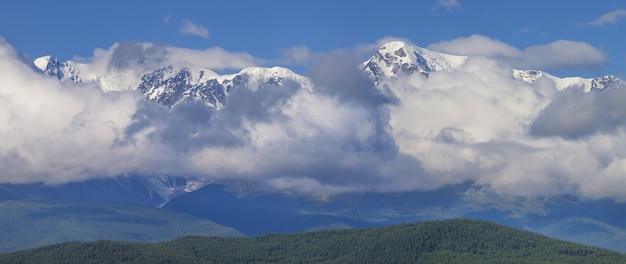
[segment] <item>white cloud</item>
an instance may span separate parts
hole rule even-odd
[[[308,64],[313,61],[317,57],[321,55],[313,51],[305,45],[299,45],[297,46],[293,46],[288,48],[280,49],[279,51],[283,58],[279,60],[283,63],[291,65],[304,65]]]
[[[258,59],[247,53],[243,52],[233,52],[227,51],[220,47],[206,48],[208,49],[201,50],[173,47],[169,47],[165,48],[169,55],[166,59],[175,64],[181,64],[218,70],[229,69],[241,69],[254,66],[258,63]]]
[[[433,5],[432,10],[435,12],[440,9],[444,9],[449,12],[451,12],[462,8],[461,4],[456,0],[436,0],[435,4]]]
[[[546,135],[528,135],[528,128],[533,125],[538,116],[547,114],[563,104],[548,107],[562,95],[538,94],[536,90],[555,89],[554,84],[538,83],[539,88],[511,78],[509,68],[489,58],[470,57],[460,70],[452,72],[432,72],[428,78],[412,77],[395,81],[389,84],[400,103],[390,107],[390,124],[393,138],[399,149],[399,153],[419,161],[421,173],[402,176],[398,173],[388,176],[382,186],[391,190],[425,188],[468,181],[488,186],[499,193],[526,195],[549,195],[565,193],[595,198],[606,197],[626,199],[626,192],[618,190],[626,186],[626,178],[617,175],[624,172],[626,155],[618,149],[624,147],[624,123],[616,123],[621,114],[612,118],[610,113],[623,112],[623,107],[617,103],[622,99],[621,92],[601,96],[606,100],[585,100],[591,104],[576,104],[575,97],[565,101],[575,104],[560,112],[564,115],[557,122],[581,118],[589,112],[601,117],[604,112],[610,119],[600,118],[585,125],[591,125],[584,138],[569,139],[569,134],[577,131],[566,131],[567,127],[560,127],[561,131]]]
[[[0,45],[0,124],[0,167],[5,168],[0,176],[0,182],[62,182],[132,173],[144,175],[166,174],[218,178],[248,178],[276,186],[316,192],[338,192],[358,190],[398,191],[435,189],[449,184],[475,182],[502,193],[528,195],[571,194],[595,198],[626,198],[626,152],[626,124],[622,122],[625,110],[620,103],[626,97],[620,89],[601,95],[560,92],[552,82],[541,82],[531,85],[511,77],[511,66],[501,57],[518,58],[508,45],[488,38],[474,36],[472,40],[492,45],[497,52],[471,57],[456,71],[431,73],[428,78],[418,75],[408,76],[373,87],[355,67],[358,62],[349,51],[332,52],[321,57],[311,69],[312,91],[287,81],[281,88],[239,89],[230,92],[226,106],[215,113],[197,105],[186,105],[169,110],[144,100],[132,92],[103,92],[91,86],[80,87],[41,76],[20,60],[16,52],[6,43]],[[172,60],[172,53],[184,57],[234,55],[223,50],[195,51],[133,43],[115,45],[111,49],[98,51],[93,62],[117,69]],[[518,51],[525,55],[563,48],[556,42],[529,50]],[[582,104],[568,108],[572,102]],[[559,126],[556,130],[544,124]]]
[[[172,17],[172,16],[173,15],[169,14],[167,15],[162,19],[164,20],[162,20],[165,25],[168,25],[170,20]]]
[[[600,50],[584,42],[576,41],[558,40],[545,45],[540,45],[528,47],[524,51],[524,60],[515,63],[520,67],[530,69],[538,69],[549,70],[567,68],[584,68],[597,66],[608,61],[606,55]]]
[[[440,51],[445,53],[461,55],[482,55],[492,57],[522,57],[523,55],[521,51],[514,47],[500,41],[484,36],[475,34],[468,37],[464,37],[432,44],[427,47],[430,49]]]
[[[595,20],[587,23],[585,24],[592,26],[603,26],[607,24],[613,24],[626,17],[626,10],[622,9],[618,9],[604,14]]]
[[[144,74],[157,68],[169,65],[174,65],[195,68],[203,68],[217,71],[222,70],[237,70],[258,65],[260,60],[245,52],[231,52],[219,47],[213,47],[201,50],[159,45],[151,43],[140,43],[120,42],[113,45],[108,49],[96,49],[92,57],[87,59],[83,58],[78,60],[83,78],[97,81],[105,91],[132,90],[136,88]]]
[[[523,69],[550,70],[592,68],[608,61],[606,55],[600,50],[584,42],[564,40],[558,40],[547,44],[531,46],[521,50],[510,45],[488,37],[479,35],[472,35],[468,37],[464,37],[432,44],[428,46],[431,49],[442,52],[460,55],[481,55],[490,57],[496,59],[513,67]]]
[[[570,89],[564,92],[554,100],[550,104],[533,123],[531,127],[531,133],[542,136],[557,136],[576,139],[602,132],[611,131],[619,127],[626,125],[626,107],[623,103],[626,98],[626,86],[615,87],[602,92],[581,93],[575,89]]]
[[[193,35],[206,39],[210,38],[209,37],[209,30],[205,27],[201,25],[199,25],[189,20],[185,19],[186,20],[183,20],[180,29],[179,27],[179,32],[184,35]]]
[[[4,182],[59,182],[74,181],[90,177],[104,177],[123,173],[138,166],[136,152],[123,148],[112,147],[112,143],[130,122],[130,116],[134,113],[139,96],[133,93],[105,93],[92,86],[79,87],[74,85],[64,85],[55,79],[47,78],[31,69],[20,60],[16,52],[7,43],[0,43],[0,72],[4,77],[0,81],[0,123],[0,166],[7,169],[0,174],[0,180]]]

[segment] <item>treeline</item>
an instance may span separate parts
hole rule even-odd
[[[626,263],[626,255],[602,249],[584,246],[562,241],[480,220],[456,219],[457,220],[435,221],[378,228],[322,231],[284,235],[268,235],[251,238],[187,237],[163,243],[146,244],[103,241],[84,243],[66,243],[35,249],[0,255],[0,263]]]

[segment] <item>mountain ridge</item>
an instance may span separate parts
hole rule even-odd
[[[262,86],[282,86],[285,80],[293,81],[305,89],[312,90],[313,86],[308,78],[298,74],[287,68],[277,66],[273,67],[250,67],[242,69],[236,73],[219,75],[211,69],[182,65],[162,65],[153,68],[142,74],[138,80],[117,81],[121,83],[139,83],[130,89],[140,91],[147,100],[155,102],[170,108],[176,105],[192,102],[200,102],[211,109],[219,110],[223,107],[228,95],[233,88],[242,88],[255,90]],[[416,73],[427,77],[429,73],[440,71],[453,71],[462,66],[469,57],[438,52],[423,48],[406,41],[395,40],[383,43],[371,57],[357,66],[368,75],[375,85],[379,85],[383,81],[395,80],[402,75],[411,75]],[[546,79],[555,83],[558,90],[564,90],[570,87],[579,87],[585,92],[613,87],[626,83],[614,75],[608,75],[591,78],[575,77],[557,77],[545,72],[537,70],[525,70],[513,69],[512,76],[529,84],[533,85],[541,79]],[[57,58],[47,55],[34,60],[34,65],[43,73],[63,81],[69,81],[77,83],[95,83],[102,82],[102,76],[106,73],[95,74],[99,79],[83,77],[79,66],[72,59],[62,63]]]
[[[606,75],[598,77],[589,78],[577,77],[570,77],[560,78],[545,72],[536,70],[521,70],[513,69],[513,75],[514,77],[530,84],[533,84],[537,82],[541,79],[545,79],[554,82],[558,90],[564,90],[571,87],[579,87],[584,92],[589,92],[595,90],[602,90],[621,85],[625,83],[624,81],[613,75]]]
[[[66,201],[10,201],[0,202],[0,252],[6,252],[64,242],[81,241],[92,241],[106,239],[113,240],[143,242],[151,242],[164,241],[188,235],[243,236],[240,232],[213,222],[171,210],[120,203],[82,200],[78,201],[64,200]]]
[[[97,261],[108,263],[130,262],[137,263],[165,262],[172,263],[365,263],[545,263],[621,263],[626,261],[626,254],[566,242],[496,224],[491,222],[468,219],[448,220],[406,224],[384,227],[361,229],[323,231],[284,235],[268,235],[252,238],[224,238],[192,236],[157,244],[144,244],[103,241],[87,243],[66,243],[35,249],[0,255],[0,262],[26,262],[41,263],[53,260],[65,263],[83,263]]]

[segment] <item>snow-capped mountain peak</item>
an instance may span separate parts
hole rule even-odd
[[[38,57],[34,62],[35,66],[49,76],[53,76],[57,78],[62,81],[69,80],[76,83],[82,83],[82,78],[79,70],[75,62],[69,60],[65,62],[61,63],[58,59],[48,55],[49,56]]]
[[[180,102],[194,98],[200,99],[211,108],[219,108],[224,99],[225,94],[224,87],[216,80],[219,76],[213,71],[206,69],[192,69],[185,67],[180,68],[169,65],[146,74],[141,78],[141,82],[137,89],[145,95],[146,99],[171,107]]]
[[[266,68],[256,67],[246,68],[235,74],[223,75],[219,75],[209,69],[191,68],[184,67],[180,68],[169,65],[143,75],[138,90],[144,94],[147,100],[151,100],[169,107],[173,107],[179,103],[188,102],[200,102],[206,105],[210,108],[218,110],[222,108],[226,98],[232,89],[242,89],[255,90],[269,86],[282,86],[285,80],[292,80],[299,84],[304,88],[308,87],[308,79],[295,73],[288,69],[280,67]]]
[[[222,78],[222,83],[227,84],[232,83],[237,76],[246,80],[246,87],[249,89],[255,90],[262,86],[272,85],[279,86],[283,85],[285,79],[296,81],[301,84],[306,88],[309,86],[309,79],[295,73],[287,68],[275,66],[270,68],[256,67],[251,67],[243,69],[238,74],[227,75]]]
[[[422,48],[402,41],[392,41],[386,43],[381,46],[376,54],[362,64],[361,68],[369,74],[373,81],[377,84],[383,80],[388,78],[395,79],[401,74],[410,74],[417,72],[427,76],[429,72],[438,71],[451,71],[463,64],[466,59],[466,56],[458,56],[441,53]]]
[[[523,80],[524,81],[528,83],[534,83],[540,78],[544,75],[542,71],[534,70],[520,70],[514,69],[513,72],[513,76],[517,79]]]
[[[617,77],[612,75],[607,75],[600,77],[596,77],[591,80],[591,89],[597,89],[601,90],[620,85],[626,84],[626,82],[625,82]]]
[[[593,78],[571,77],[565,77],[563,78],[554,76],[544,72],[536,70],[513,70],[513,77],[532,84],[543,78],[547,79],[553,82],[557,90],[564,90],[571,87],[577,87],[584,92],[589,92],[593,90],[602,90],[617,86],[626,83],[622,80],[615,76],[609,75]]]
[[[61,62],[52,56],[45,56],[36,59],[33,64],[45,74],[63,81],[67,80],[78,83],[93,82],[105,91],[114,90],[136,90],[144,94],[145,98],[171,108],[178,104],[189,102],[201,103],[212,109],[221,109],[232,89],[246,89],[252,91],[294,84],[303,89],[314,90],[309,79],[283,67],[252,67],[243,69],[237,73],[221,75],[209,69],[200,67],[175,65],[165,65],[152,70],[114,72],[108,71],[99,73],[83,64],[78,65],[72,61]],[[425,49],[404,41],[391,41],[383,44],[373,56],[360,65],[362,70],[367,73],[376,85],[385,80],[396,79],[402,75],[418,74],[427,76],[430,72],[441,71],[453,71],[464,63],[468,57],[445,54]],[[558,91],[574,86],[586,92],[593,90],[602,90],[625,83],[618,78],[610,75],[596,78],[588,78],[574,77],[560,78],[538,70],[513,70],[513,76],[532,85],[540,80],[547,80],[553,83]],[[79,67],[86,67],[84,75],[87,79],[83,80]]]

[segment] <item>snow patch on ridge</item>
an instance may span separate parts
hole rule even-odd
[[[82,83],[83,81],[79,70],[75,62],[69,60],[63,63],[62,63],[57,59],[49,55],[47,56],[40,57],[34,60],[35,66],[47,75],[55,77],[62,81],[68,80],[77,83]]]
[[[533,70],[521,70],[513,69],[513,75],[514,77],[530,84],[536,83],[539,79],[544,78],[553,82],[557,90],[561,91],[573,87],[577,87],[584,92],[589,92],[593,90],[602,90],[619,85],[624,83],[624,81],[614,76],[610,75],[592,78],[572,77],[557,77],[541,71]]]

